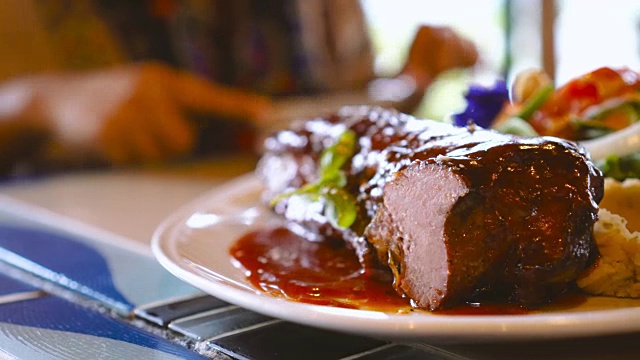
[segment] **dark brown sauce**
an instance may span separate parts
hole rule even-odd
[[[353,251],[339,242],[312,242],[283,227],[271,229],[261,229],[247,234],[236,241],[229,251],[232,256],[246,272],[247,279],[257,288],[271,295],[305,303],[355,309],[363,309],[399,313],[414,311],[408,300],[400,296],[394,289],[391,281],[381,281],[364,270]],[[531,311],[514,305],[485,303],[462,304],[452,309],[439,310],[434,314],[451,315],[520,315],[532,313]],[[554,308],[575,306],[583,299],[572,294],[554,305]]]
[[[584,303],[587,299],[585,295],[577,292],[568,292],[554,299],[552,303],[533,309],[528,309],[512,304],[494,303],[488,302],[463,304],[453,308],[438,310],[433,314],[446,315],[516,315],[537,314],[565,310],[574,308]]]
[[[239,262],[246,272],[248,280],[257,288],[275,296],[283,297],[300,302],[346,308],[372,309],[388,311],[410,310],[410,303],[396,293],[390,282],[378,281],[365,271],[352,250],[344,246],[344,243],[316,242],[310,241],[285,228],[280,228],[260,230],[246,234],[235,243],[230,250],[230,254]]]
[[[453,308],[443,309],[433,312],[434,314],[443,315],[458,315],[462,316],[467,315],[523,315],[532,313],[529,310],[515,305],[505,304],[477,303],[470,303],[459,305]]]

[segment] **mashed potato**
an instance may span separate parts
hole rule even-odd
[[[611,178],[605,178],[605,188],[604,197],[600,203],[600,207],[604,208],[613,213],[621,216],[627,219],[627,226],[630,231],[640,231],[640,179],[627,179],[623,183]]]
[[[599,218],[594,227],[594,236],[600,252],[600,256],[595,265],[577,281],[578,286],[589,294],[620,297],[640,297],[640,231],[640,185],[640,180],[636,179],[619,182],[608,178],[605,182],[605,196],[600,205]]]

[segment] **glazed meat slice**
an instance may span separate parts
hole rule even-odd
[[[598,178],[576,148],[562,142],[523,140],[513,143],[504,143],[489,148],[482,146],[480,151],[467,149],[463,158],[445,157],[416,161],[393,175],[383,188],[382,202],[365,232],[366,239],[374,245],[381,261],[386,262],[396,272],[396,286],[420,307],[434,309],[464,301],[481,301],[489,296],[528,306],[544,303],[564,291],[593,260],[596,250],[592,237],[592,228],[596,215],[594,203],[600,199]]]
[[[357,152],[345,168],[347,175],[347,189],[354,194],[359,210],[357,220],[346,230],[330,226],[324,215],[322,204],[302,207],[284,200],[275,205],[275,211],[325,237],[343,239],[357,252],[365,266],[372,268],[382,265],[389,268],[395,278],[394,285],[399,293],[410,298],[416,307],[434,310],[470,301],[497,300],[528,306],[544,303],[566,290],[579,274],[591,264],[597,252],[592,236],[592,229],[602,195],[603,179],[582,148],[572,143],[553,138],[521,138],[499,134],[472,126],[461,128],[426,120],[420,120],[388,110],[363,108],[345,108],[336,115],[304,122],[290,130],[277,134],[266,142],[267,150],[258,171],[265,180],[267,198],[315,180],[320,152],[346,130],[354,131],[359,139]]]
[[[448,252],[453,249],[445,233],[445,223],[457,201],[469,191],[464,179],[445,168],[440,166],[417,163],[402,171],[384,187],[385,193],[383,203],[376,212],[372,221],[366,229],[366,238],[376,247],[380,259],[389,266],[394,273],[396,287],[401,293],[406,294],[420,307],[435,309],[441,306],[446,300],[455,298],[455,294],[466,293],[474,286],[479,268],[471,270],[458,267],[454,257]],[[490,254],[475,254],[472,258],[481,259],[485,262],[490,262]]]

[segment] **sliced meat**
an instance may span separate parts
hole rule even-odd
[[[410,298],[417,307],[434,310],[468,301],[498,300],[528,306],[544,303],[566,290],[579,274],[591,264],[597,254],[592,232],[603,190],[603,178],[580,146],[555,138],[521,138],[500,134],[475,127],[460,128],[426,120],[420,120],[388,110],[361,108],[345,108],[338,115],[309,121],[273,137],[258,172],[264,177],[280,176],[279,181],[268,181],[267,198],[315,180],[320,152],[348,128],[359,136],[359,149],[347,166],[347,189],[356,196],[360,215],[349,229],[330,228],[320,205],[300,216],[301,211],[287,211],[287,200],[280,201],[273,210],[284,215],[296,213],[295,221],[332,238],[341,238],[353,247],[366,267],[387,266],[394,274],[396,291]],[[284,162],[288,171],[275,171],[274,163],[281,167]]]
[[[449,247],[445,238],[445,223],[455,203],[469,191],[463,179],[445,167],[433,164],[416,163],[396,175],[384,188],[384,202],[377,211],[364,236],[377,248],[378,257],[387,263],[394,273],[397,288],[416,302],[417,307],[433,309],[439,308],[448,299],[461,298],[455,294],[469,293],[476,282],[465,280],[476,277],[464,269],[453,269],[459,263],[449,255]]]
[[[590,166],[565,143],[549,141],[538,143],[523,140],[519,143],[504,144],[479,151],[468,150],[462,158],[437,157],[414,161],[407,167],[395,173],[383,188],[382,202],[365,232],[365,237],[375,248],[379,259],[393,269],[398,290],[413,300],[417,306],[433,310],[467,301],[478,301],[491,297],[527,306],[542,304],[566,290],[575,277],[592,262],[597,251],[593,242],[591,228],[595,220],[594,200],[599,198],[590,190],[592,178]],[[526,146],[526,153],[519,150]]]

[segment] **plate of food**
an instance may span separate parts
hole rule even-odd
[[[375,107],[346,107],[334,114],[303,121],[266,139],[265,152],[255,174],[244,176],[180,208],[153,233],[152,249],[159,262],[175,276],[225,301],[273,317],[322,328],[394,340],[436,342],[479,342],[590,336],[640,331],[640,287],[634,273],[640,268],[640,236],[629,224],[621,207],[608,210],[598,204],[618,203],[640,192],[640,182],[623,182],[606,178],[580,143],[550,136],[521,136],[485,129],[468,120],[464,126],[426,120]]]

